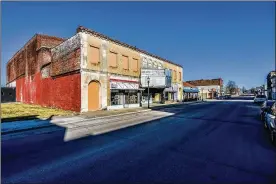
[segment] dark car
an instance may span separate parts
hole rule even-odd
[[[226,99],[230,99],[231,97],[231,95],[225,95],[224,98]]]
[[[267,108],[265,115],[264,124],[264,128],[268,130],[269,130],[270,137],[271,141],[275,146],[276,144],[276,126],[275,128],[276,124],[276,103],[274,102],[272,106],[269,108]]]
[[[265,115],[269,108],[271,108],[271,107],[275,101],[270,100],[266,100],[268,101],[264,101],[261,105],[260,110],[260,117],[261,121],[264,121],[265,119]]]
[[[217,96],[216,99],[221,100],[219,99],[224,99],[224,96],[222,94],[221,96]]]

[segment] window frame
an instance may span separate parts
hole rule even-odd
[[[92,58],[91,57],[89,62],[88,60],[88,62],[93,65],[97,65],[101,62],[100,59],[101,61],[100,55],[101,57],[101,52],[100,47],[93,45],[89,44],[89,48],[92,49],[90,48],[95,48],[99,50],[99,57],[98,55],[99,61],[97,62],[92,62]],[[91,54],[90,54],[93,58],[93,55],[90,51]]]
[[[112,68],[118,68],[118,53],[114,51],[110,50],[109,53],[109,57],[110,55],[111,53],[116,55],[116,66],[112,66],[111,67],[110,62],[108,62],[108,66]],[[111,58],[107,58],[109,59]]]
[[[134,72],[138,72],[138,68],[139,64],[138,65],[139,59],[135,58],[132,57],[132,62],[133,60],[132,65],[132,69]],[[136,62],[136,68],[134,70],[133,66],[135,60]]]
[[[121,67],[125,70],[129,70],[130,69],[129,62],[129,56],[122,54],[122,61],[123,67]],[[128,68],[127,69],[124,67],[124,63],[123,58],[126,57],[127,59],[127,64]]]

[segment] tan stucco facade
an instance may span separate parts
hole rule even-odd
[[[99,82],[100,86],[99,104],[100,109],[107,109],[111,104],[111,98],[110,79],[116,78],[116,80],[131,81],[135,81],[138,85],[140,81],[140,76],[142,61],[141,53],[136,50],[126,47],[112,41],[84,32],[80,32],[81,42],[81,109],[82,112],[88,111],[88,86],[91,81],[95,81]],[[183,95],[182,92],[182,68],[176,65],[169,63],[165,61],[162,61],[163,67],[176,71],[176,80],[173,75],[172,82],[174,84],[179,84],[180,92],[178,95],[178,100],[181,100]],[[113,55],[112,59],[116,58],[116,65],[110,64],[111,60],[110,53],[114,54]],[[127,57],[128,59],[128,67],[126,70],[125,63]],[[156,100],[161,97],[155,96]],[[179,76],[179,72],[181,73],[181,77]]]
[[[164,68],[166,68],[172,70],[172,85],[176,85],[178,89],[177,98],[177,99],[181,101],[183,98],[183,84],[182,86],[183,80],[183,68],[178,66],[171,63],[169,63],[165,61],[164,64]]]

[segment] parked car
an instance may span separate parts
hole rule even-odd
[[[222,95],[221,96],[217,96],[216,99],[220,100],[218,99],[222,99],[226,98]]]
[[[225,95],[224,98],[227,99],[231,99],[231,95]]]
[[[271,100],[266,100],[268,101],[263,102],[260,108],[260,117],[261,121],[265,121],[265,115],[268,109],[272,107],[271,106],[274,104],[275,101]]]
[[[275,146],[276,144],[276,126],[275,128],[276,120],[276,102],[274,102],[272,106],[266,110],[265,116],[264,127],[266,129],[269,131],[271,141]]]
[[[256,95],[254,99],[254,103],[262,103],[267,100],[267,97],[264,95]]]

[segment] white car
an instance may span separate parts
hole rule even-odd
[[[276,104],[274,101],[273,105],[265,110],[266,111],[265,115],[264,124],[264,128],[269,130],[270,136],[270,138],[273,144],[276,145]]]
[[[267,100],[267,97],[264,95],[257,95],[256,97],[255,95],[254,102],[255,103],[261,103]]]

